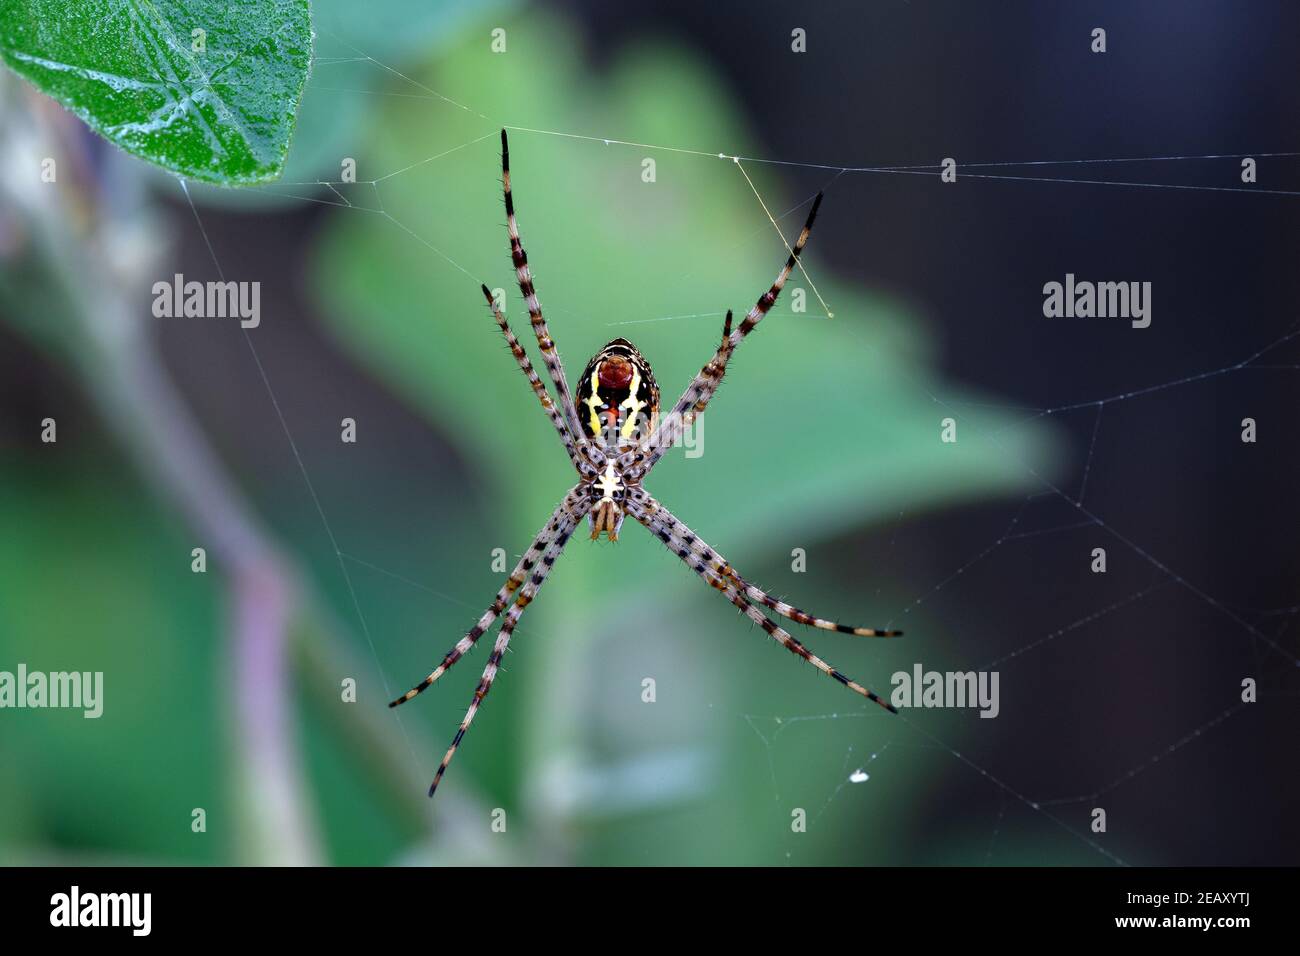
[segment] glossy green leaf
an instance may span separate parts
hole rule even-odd
[[[133,154],[180,175],[227,186],[275,179],[282,171],[302,90],[311,64],[313,39],[308,0],[242,0],[238,2],[155,0],[0,0],[0,55],[8,66],[71,110],[101,135]]]
[[[413,3],[409,0],[314,0],[311,13],[316,32],[313,66],[302,96],[292,148],[285,162],[283,179],[258,189],[203,189],[194,191],[197,202],[242,207],[300,207],[304,198],[338,203],[338,195],[318,182],[338,182],[346,159],[355,162],[357,179],[366,180],[382,174],[371,164],[366,117],[378,102],[395,94],[418,97],[431,95],[397,77],[415,62],[453,47],[473,27],[486,31],[493,18],[515,5],[516,0],[439,0],[435,3]]]

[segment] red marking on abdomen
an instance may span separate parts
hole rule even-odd
[[[599,380],[602,386],[617,389],[626,388],[633,378],[633,366],[628,362],[620,358],[611,358],[602,362],[599,372]]]

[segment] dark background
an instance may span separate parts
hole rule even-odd
[[[1014,862],[1106,862],[1038,818],[1021,800],[1041,801],[1080,832],[1091,806],[1104,806],[1129,862],[1161,864],[1293,864],[1300,844],[1296,656],[1300,652],[1296,402],[1300,339],[1290,339],[1243,368],[1232,368],[1298,328],[1300,196],[1262,193],[1300,189],[1300,157],[1259,158],[1257,188],[1240,183],[1240,158],[969,168],[963,164],[1300,151],[1296,122],[1300,100],[1300,8],[1285,3],[896,3],[867,4],[559,3],[582,28],[572,48],[592,84],[626,44],[657,35],[685,45],[727,78],[761,144],[754,157],[833,167],[780,166],[786,195],[800,197],[826,186],[828,203],[854,212],[827,218],[816,238],[823,264],[906,303],[926,324],[943,378],[978,387],[1028,419],[1049,418],[1071,449],[1058,478],[1023,495],[915,515],[834,539],[843,561],[884,560],[897,594],[926,602],[927,624],[951,636],[945,659],[919,656],[930,668],[981,668],[1043,636],[1053,642],[1028,665],[1002,661],[1002,718],[963,754],[1007,785],[1003,789],[949,754],[942,783],[922,791],[906,841],[909,862],[983,862],[945,856],[948,834],[989,833],[990,845],[1017,821],[1038,820]],[[295,315],[260,338],[290,420],[339,395],[383,428],[365,468],[374,483],[352,503],[384,532],[384,483],[435,472],[442,488],[469,482],[473,469],[405,406],[352,367],[317,330],[311,301],[287,286],[264,292],[263,308]],[[193,348],[170,326],[161,335],[164,354],[214,441],[257,483],[285,478],[284,436],[270,421],[251,424],[244,403],[259,385],[238,337]],[[274,256],[289,274],[329,208],[305,205],[271,212],[206,209],[202,218],[229,274]],[[0,368],[10,447],[32,441],[14,422],[51,409],[75,421],[86,408],[68,379],[6,330]],[[1080,279],[1151,281],[1154,322],[1141,331],[1120,320],[1043,318],[1041,287],[1072,272]],[[202,274],[211,260],[185,205],[169,197],[165,207],[179,236],[182,271]],[[840,166],[932,165],[948,155],[959,160],[958,184],[902,172],[836,173]],[[974,178],[973,172],[1145,183],[1143,187]],[[280,502],[277,523],[310,526],[309,504]],[[335,440],[331,426],[300,437],[308,460]],[[408,502],[400,523],[438,523],[443,513]],[[980,435],[980,409],[935,407],[936,416],[953,413]],[[1259,703],[1235,710],[1244,677],[1259,681]],[[789,29],[807,30],[808,54],[789,54]],[[1088,573],[1092,548],[1107,549],[1107,575]],[[1092,27],[1107,29],[1107,53],[1089,52]],[[1257,443],[1240,441],[1242,418],[1258,421]],[[1153,184],[1240,188],[1243,192],[1158,188]],[[310,563],[327,576],[333,557],[323,550]],[[890,620],[906,625],[907,605]]]
[[[1284,3],[884,3],[750,4],[743,18],[719,5],[686,2],[624,6],[578,2],[596,61],[646,29],[686,38],[725,70],[762,131],[764,156],[835,165],[922,165],[957,157],[960,183],[947,193],[934,177],[864,173],[838,178],[830,196],[848,195],[862,217],[853,229],[842,218],[826,252],[837,267],[916,304],[938,331],[938,359],[949,376],[997,391],[1010,403],[1043,410],[1101,399],[1235,365],[1297,327],[1300,197],[961,178],[960,163],[1205,155],[1298,149],[1300,9]],[[1298,558],[1296,379],[1300,342],[1292,340],[1258,360],[1285,369],[1232,372],[1105,406],[1094,449],[1085,505],[1132,546],[1098,528],[1047,535],[1004,546],[943,602],[946,621],[955,631],[977,626],[999,656],[999,624],[1048,632],[1096,609],[1082,555],[1101,545],[1109,552],[1107,591],[1116,601],[1152,586],[1159,590],[1101,621],[1042,666],[1041,689],[1019,688],[1014,706],[1034,707],[1071,685],[1087,715],[1020,722],[999,740],[996,762],[1031,760],[1038,793],[1087,794],[1136,767],[1225,706],[1239,675],[1260,680],[1261,705],[1179,755],[1178,771],[1145,773],[1107,798],[1139,821],[1147,841],[1180,863],[1293,863],[1300,829],[1291,811],[1298,802],[1295,652]],[[950,512],[906,525],[893,557],[921,582],[937,581],[1000,536],[1020,502]],[[1080,279],[1139,279],[1153,282],[1154,323],[1144,331],[1103,319],[1043,319],[1041,287],[1071,271]],[[1022,166],[981,170],[998,174],[1239,187],[1240,158],[1103,165]],[[941,833],[947,819],[998,796],[974,775],[967,786],[933,801],[929,826]],[[1300,158],[1257,159],[1260,188],[1300,190]],[[1020,530],[1046,529],[1080,519],[1054,494],[1028,507]],[[1091,406],[1055,416],[1084,464],[1097,417]],[[775,25],[805,28],[809,54],[783,57],[789,37]],[[809,191],[834,173],[787,169]],[[1244,416],[1260,423],[1259,444],[1239,441]],[[1107,53],[1091,53],[1088,38],[1097,25],[1107,30]],[[1272,652],[1242,621],[1284,647],[1290,658]],[[1078,468],[1061,490],[1078,495]],[[1205,801],[1185,799],[1186,788],[1205,789]]]

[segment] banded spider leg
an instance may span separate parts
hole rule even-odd
[[[530,319],[549,375],[556,389],[562,414],[572,436],[578,441],[583,434],[580,421],[559,355],[544,318],[528,265],[527,256],[522,244],[515,214],[509,167],[509,151],[506,130],[501,132],[502,154],[502,181],[512,261],[515,268],[517,281],[530,315]]]
[[[577,485],[568,493],[526,551],[477,623],[447,653],[440,664],[422,681],[388,706],[395,707],[419,695],[435,682],[463,656],[492,625],[505,608],[511,596],[524,585],[540,558],[548,571],[559,551],[552,554],[549,549],[559,537],[566,524],[570,532],[589,507],[587,496],[580,492],[582,485]],[[547,556],[551,563],[544,563]]]
[[[595,478],[598,473],[596,466],[582,453],[587,450],[585,443],[581,450],[552,399],[536,372],[529,358],[496,303],[491,291],[484,283],[482,290],[495,319],[504,336],[513,355],[560,437],[570,459],[583,478]],[[603,455],[599,459],[603,464]]]
[[[823,195],[818,192],[806,221],[787,260],[768,291],[762,294],[736,330],[731,329],[732,315],[728,312],[724,325],[723,340],[708,363],[688,386],[655,432],[638,448],[625,453],[619,458],[619,464],[630,481],[642,480],[680,435],[687,415],[694,418],[702,414],[721,382],[727,366],[737,347],[764,318],[778,298],[809,238]]]
[[[491,689],[517,623],[543,584],[577,524],[588,510],[588,502],[583,501],[561,518],[554,539],[547,545],[540,564],[520,590],[513,603],[505,613],[500,631],[467,711],[448,750],[440,763],[428,792],[432,797],[485,697]]]
[[[783,616],[808,626],[871,637],[898,637],[902,632],[852,627],[816,617],[775,598],[745,581],[731,567],[727,561],[643,489],[637,489],[629,496],[627,510],[705,581],[724,593],[728,600],[778,642],[825,674],[889,711],[897,714],[894,707],[872,691],[852,680],[814,654],[788,632],[765,616],[753,602],[757,601]]]

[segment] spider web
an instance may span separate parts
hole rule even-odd
[[[1294,626],[1300,604],[1276,608],[1240,608],[1215,593],[1215,586],[1182,573],[1178,556],[1151,540],[1147,530],[1112,518],[1093,502],[1098,475],[1108,467],[1104,453],[1107,425],[1141,402],[1184,392],[1225,388],[1243,377],[1300,369],[1300,323],[1290,322],[1252,342],[1253,332],[1242,332],[1240,355],[1170,378],[1110,394],[1041,406],[963,403],[936,392],[928,381],[911,381],[966,434],[987,443],[1018,465],[1033,484],[1033,491],[1009,502],[997,529],[934,579],[907,578],[911,598],[881,624],[906,627],[923,611],[939,604],[947,615],[961,613],[965,583],[1017,550],[1100,533],[1115,552],[1126,552],[1148,573],[1138,586],[1063,618],[1022,641],[949,663],[956,670],[1013,668],[1057,647],[1094,638],[1098,625],[1113,626],[1134,608],[1182,591],[1215,625],[1214,641],[1249,640],[1255,664],[1252,674],[1276,698],[1296,695],[1284,681],[1297,665]],[[794,749],[817,744],[832,729],[842,751],[838,773],[816,782],[824,796],[807,807],[810,830],[870,805],[869,791],[891,777],[908,775],[911,757],[926,754],[967,773],[991,810],[977,862],[998,862],[1010,820],[1030,820],[1063,833],[1101,863],[1143,862],[1115,849],[1112,839],[1089,831],[1087,809],[1113,795],[1129,792],[1155,769],[1170,766],[1239,723],[1253,705],[1238,701],[1184,723],[1180,730],[1164,737],[1144,736],[1136,759],[1121,758],[1079,792],[1043,793],[1033,779],[1010,779],[975,750],[953,744],[954,725],[937,726],[927,711],[904,711],[894,719],[851,707],[804,714],[718,713],[748,729],[769,772],[772,801],[784,807],[789,787],[782,768]],[[350,182],[319,180],[279,183],[267,190],[290,199],[383,219],[442,264],[477,282],[485,281],[447,252],[447,239],[425,234],[384,203],[385,185],[392,179],[430,169],[441,159],[495,137],[502,126],[518,136],[565,139],[592,149],[663,151],[733,166],[751,192],[762,229],[774,231],[787,249],[807,199],[774,211],[746,169],[762,165],[822,174],[825,186],[844,177],[938,177],[941,165],[817,162],[747,155],[689,145],[642,142],[501,122],[445,95],[335,36],[331,38],[346,55],[316,57],[318,77],[334,63],[363,63],[397,90],[315,89],[345,95],[397,95],[428,100],[433,107],[464,112],[483,121],[484,133],[372,179]],[[1293,161],[1300,152],[1275,151],[1110,158],[992,160],[959,164],[961,179],[1023,184],[1027,188],[1087,188],[1119,197],[1133,190],[1197,193],[1253,193],[1242,202],[1293,202],[1300,190],[1163,182],[1157,179],[1097,178],[1093,170],[1137,167],[1148,170],[1243,157]],[[382,665],[354,576],[362,568],[471,611],[479,605],[445,594],[341,545],[254,341],[246,328],[242,334],[324,532],[387,699],[400,690]],[[1063,481],[1020,459],[1008,433],[1044,419],[1083,421],[1082,459]],[[201,215],[184,182],[180,184],[219,278],[225,276]],[[619,319],[610,326],[722,317],[719,311]],[[835,312],[801,262],[802,278],[828,320]],[[1019,414],[1012,423],[989,428],[980,417],[984,410]],[[399,710],[397,720],[415,762],[425,763]],[[909,515],[900,512],[888,546],[909,534]],[[784,858],[798,864],[809,854],[794,838]],[[1015,589],[1002,584],[1005,607],[1014,609]]]

